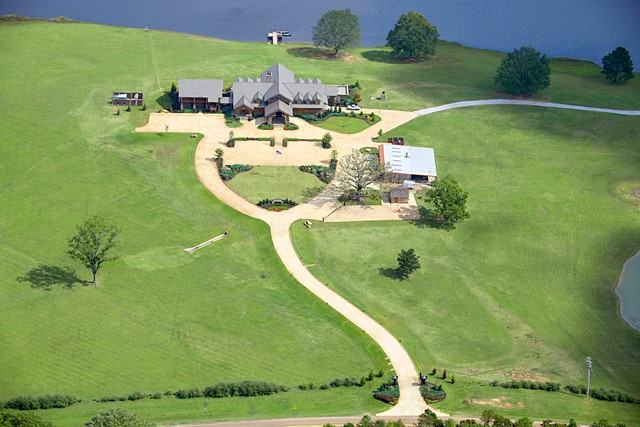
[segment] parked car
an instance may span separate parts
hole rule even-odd
[[[359,105],[355,104],[349,104],[351,105],[347,106],[347,110],[357,111],[362,109],[361,108]]]

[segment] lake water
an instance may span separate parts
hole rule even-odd
[[[635,329],[640,330],[640,251],[634,256],[625,262],[616,292],[618,294],[621,304],[621,316]]]
[[[420,0],[152,0],[1,0],[0,14],[14,14],[47,18],[64,15],[79,20],[98,23],[169,30],[243,41],[264,41],[268,29],[280,29],[292,32],[291,41],[310,41],[312,27],[323,13],[331,9],[350,8],[360,19],[363,47],[384,46],[387,34],[402,13],[413,10],[423,14],[438,28],[442,39],[461,43],[467,46],[506,51],[528,44],[549,56],[565,56],[589,59],[599,64],[603,56],[618,46],[625,46],[636,61],[636,69],[640,63],[640,1],[634,0]]]

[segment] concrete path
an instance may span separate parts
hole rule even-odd
[[[640,115],[640,110],[624,110],[610,109],[582,106],[547,102],[520,100],[498,99],[490,99],[488,100],[464,101],[418,110],[413,113],[419,115],[425,115],[447,110],[472,106],[493,105],[516,105],[533,106],[566,109],[575,110],[596,112],[636,116]]]

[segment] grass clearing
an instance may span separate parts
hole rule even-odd
[[[452,232],[439,231],[419,222],[322,223],[309,230],[298,224],[293,228],[293,241],[305,265],[318,277],[383,324],[402,341],[422,372],[445,368],[459,380],[455,385],[444,385],[450,395],[439,407],[446,411],[480,413],[482,406],[463,407],[463,399],[511,397],[524,392],[469,385],[473,382],[523,376],[569,384],[585,382],[585,356],[592,355],[598,375],[592,379],[592,386],[618,389],[640,396],[640,372],[633,367],[640,365],[640,335],[620,319],[614,290],[623,262],[638,250],[640,206],[617,192],[620,183],[639,182],[640,151],[637,142],[640,119],[592,113],[503,106],[451,111],[418,118],[387,135],[404,136],[415,145],[434,147],[440,174],[452,173],[469,194],[468,208],[472,217]],[[394,280],[397,252],[414,247],[423,267],[405,281]],[[545,404],[552,398],[538,391],[521,407],[516,407],[509,413],[546,417]],[[583,399],[567,397],[562,405],[567,417],[580,418]],[[638,405],[612,405],[620,414],[625,420],[637,419]]]
[[[167,90],[175,76],[201,74],[185,58],[213,46],[222,51],[229,49],[229,43],[198,40],[169,33],[85,24],[24,23],[0,25],[0,45],[6,57],[1,73],[9,103],[0,105],[0,219],[0,310],[3,319],[0,328],[0,400],[22,395],[68,393],[87,399],[145,391],[198,387],[221,381],[266,380],[294,387],[299,383],[359,375],[387,366],[382,353],[372,340],[292,280],[274,251],[267,226],[220,203],[199,182],[192,167],[197,138],[175,133],[130,134],[133,128],[146,122],[149,112],[161,108],[154,100],[162,100],[161,84]],[[91,273],[66,256],[66,244],[76,225],[92,213],[107,217],[122,229],[117,261],[105,264],[98,274],[99,287],[81,285]],[[113,91],[129,89],[144,92],[149,111],[116,112],[108,102]],[[352,403],[356,411],[376,410],[380,406],[361,388],[325,404],[324,412],[345,411],[353,394],[359,395]],[[64,277],[48,277],[50,291],[19,280],[42,265],[55,272],[70,266],[76,273]],[[182,250],[226,231],[230,236],[189,256]],[[232,419],[236,404],[223,399],[215,405]],[[263,417],[275,415],[276,403],[259,406]],[[247,408],[238,410],[237,416],[245,417]],[[181,419],[201,417],[193,413]]]
[[[246,199],[255,204],[264,199],[287,199],[301,203],[320,193],[326,185],[312,174],[303,172],[294,166],[280,166],[275,168],[268,166],[254,166],[250,171],[241,173],[226,183],[229,187]]]
[[[179,76],[231,80],[239,76],[254,76],[278,61],[303,78],[320,78],[328,84],[361,82],[364,107],[412,110],[455,101],[496,97],[493,74],[504,54],[441,43],[434,58],[413,64],[396,63],[385,48],[350,50],[350,61],[327,61],[303,55],[309,45],[240,43],[174,33],[80,23],[1,23],[0,39],[5,65],[1,72],[6,102],[0,105],[0,309],[4,317],[0,329],[0,400],[23,394],[69,393],[88,399],[107,395],[201,386],[219,381],[266,380],[289,385],[361,374],[387,366],[381,351],[368,338],[293,281],[274,252],[266,226],[221,204],[197,182],[192,166],[196,139],[172,133],[133,135],[129,132],[166,103],[166,92]],[[388,326],[403,342],[419,365],[447,365],[464,385],[463,369],[510,367],[525,353],[525,368],[577,380],[584,355],[592,354],[603,384],[637,393],[638,337],[617,316],[611,287],[625,257],[638,248],[637,215],[609,186],[619,182],[639,182],[635,118],[536,111],[519,108],[511,110],[477,110],[436,115],[413,122],[399,132],[436,148],[440,171],[451,170],[471,193],[472,219],[453,233],[445,234],[407,224],[314,224],[305,257],[321,262],[311,269]],[[66,242],[79,222],[95,212],[111,219],[122,228],[119,260],[102,267],[99,288],[55,284],[48,292],[17,280],[39,266],[73,267],[80,282],[90,273],[66,257]],[[147,418],[191,420],[286,416],[295,393],[257,399],[216,401],[212,413],[200,401],[127,402]],[[640,108],[640,79],[614,86],[598,76],[567,67],[553,71],[552,84],[538,99],[615,108]],[[300,416],[307,405],[317,414],[376,412],[382,407],[363,389],[300,393]],[[388,234],[419,249],[424,268],[400,287],[379,275],[393,264],[398,248],[388,243]],[[144,92],[148,111],[116,112],[108,102],[113,91],[132,90]],[[77,425],[107,406],[90,404],[49,412],[59,425]],[[230,236],[188,257],[180,250],[224,232]],[[430,283],[426,298],[416,301],[423,288],[414,283]],[[455,408],[461,401],[449,398],[442,408]],[[374,99],[385,89],[388,102]],[[561,369],[567,357],[577,365]],[[334,263],[336,272],[328,272],[327,259]],[[356,268],[345,273],[351,259]]]
[[[314,124],[316,126],[331,131],[347,134],[354,134],[360,132],[369,127],[368,123],[361,119],[353,117],[333,116],[320,123]]]

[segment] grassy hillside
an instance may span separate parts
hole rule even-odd
[[[385,49],[354,49],[346,60],[317,59],[317,51],[305,45],[270,46],[260,43],[239,43],[180,34],[77,23],[67,24],[31,22],[0,24],[3,100],[0,104],[0,327],[0,400],[16,395],[67,392],[86,398],[205,385],[222,380],[264,379],[294,386],[303,381],[325,382],[339,376],[359,375],[386,365],[377,346],[296,284],[276,258],[265,224],[242,216],[218,202],[196,180],[192,165],[196,140],[172,133],[132,139],[128,132],[146,121],[147,112],[134,111],[116,116],[108,102],[114,90],[144,91],[149,111],[156,111],[166,100],[164,93],[177,78],[223,78],[227,87],[236,76],[255,76],[275,62],[283,63],[301,77],[318,77],[327,83],[362,83],[364,106],[411,110],[453,101],[496,97],[492,76],[503,54],[441,43],[436,57],[422,63],[395,63]],[[637,365],[637,337],[614,315],[615,301],[609,289],[616,273],[638,238],[631,207],[615,198],[611,184],[638,178],[630,169],[637,157],[629,142],[632,120],[597,116],[577,120],[571,115],[556,116],[550,129],[524,118],[520,110],[506,110],[500,132],[488,130],[493,118],[473,122],[478,129],[452,113],[414,122],[405,131],[415,142],[457,149],[438,159],[441,170],[451,169],[471,191],[473,203],[481,203],[483,193],[496,202],[506,193],[500,209],[489,203],[484,221],[471,221],[454,233],[444,234],[406,224],[326,226],[327,236],[313,235],[313,245],[330,247],[328,255],[338,257],[350,248],[349,259],[371,256],[347,229],[371,231],[378,240],[385,232],[410,242],[422,233],[444,242],[438,260],[446,268],[461,251],[460,234],[473,229],[477,240],[464,260],[470,267],[440,270],[442,296],[453,276],[461,280],[454,304],[431,309],[431,317],[456,318],[453,314],[477,312],[490,344],[451,344],[447,337],[460,332],[465,340],[481,335],[454,329],[467,324],[459,320],[447,325],[448,333],[427,329],[412,303],[390,316],[387,283],[366,268],[335,283],[320,258],[318,271],[398,334],[419,364],[448,364],[457,368],[508,366],[529,341],[537,346],[539,370],[554,366],[552,353],[561,347],[578,364],[587,353],[607,363],[605,382],[636,392],[637,375],[627,369],[631,361]],[[344,391],[308,392],[254,400],[216,402],[216,411],[203,413],[200,404],[141,402],[147,414],[162,412],[154,420],[286,416],[292,402],[301,408],[298,415],[371,412],[380,407],[364,389]],[[495,233],[499,218],[515,238],[525,228],[517,225],[537,179],[543,176],[554,190],[536,194],[541,213],[549,201],[588,197],[585,211],[566,210],[585,220],[575,241],[584,252],[562,252],[575,242],[544,235],[560,259],[550,257],[542,246],[527,254],[527,269],[510,257],[517,248],[499,246],[508,240]],[[495,158],[488,147],[509,147],[508,135],[537,144],[538,138],[563,134],[562,150],[547,142],[550,159],[580,145],[582,135],[591,135],[591,120],[604,120],[606,126],[592,137],[606,162],[595,164],[591,150],[584,154],[597,177],[580,180],[559,172],[584,160],[570,156],[546,171],[522,163],[521,191],[510,195],[513,154]],[[556,65],[551,86],[540,99],[605,107],[640,108],[639,79],[622,86],[607,85],[589,65]],[[66,241],[81,220],[94,212],[110,218],[122,228],[119,260],[103,267],[98,288],[82,286],[90,273],[66,257]],[[532,293],[505,285],[531,275],[535,285],[554,262],[558,270],[567,266],[565,258],[579,262],[569,268],[575,279],[555,279],[549,286],[557,300],[540,312],[527,303],[521,312],[513,308]],[[493,284],[493,269],[481,263],[487,247],[495,260],[515,263],[496,284],[476,294],[475,276]],[[89,405],[48,413],[61,425],[77,425],[79,415],[101,407]],[[546,338],[552,320],[539,313],[557,310],[588,331],[563,325]],[[229,237],[190,256],[180,250],[227,231]],[[509,330],[486,308],[503,303]],[[468,151],[465,146],[487,133],[486,151]],[[368,297],[353,290],[355,281],[379,288]],[[395,255],[384,246],[375,252],[390,258],[379,266],[391,265]],[[584,311],[568,302],[566,297],[586,299]],[[569,195],[568,190],[589,183],[597,187]],[[345,238],[344,250],[330,243],[336,234]],[[467,168],[477,157],[489,171]],[[436,347],[412,332],[432,334]],[[384,89],[390,98],[386,103],[373,99]],[[509,216],[511,198],[523,203]],[[578,368],[573,366],[566,374],[577,378]],[[583,236],[591,226],[597,239]],[[475,204],[471,219],[482,218]],[[336,272],[344,268],[344,258],[336,262]],[[547,234],[549,227],[529,221]],[[484,352],[497,353],[496,364]],[[485,175],[499,183],[476,179]],[[567,294],[552,289],[565,285]],[[51,283],[50,290],[36,284]]]
[[[484,406],[466,402],[505,397],[513,408],[509,413],[541,417],[559,416],[563,407],[567,417],[607,412],[606,407],[588,411],[582,398],[563,398],[561,406],[545,392],[512,391],[486,386],[490,380],[516,378],[548,380],[569,384],[586,382],[585,356],[594,357],[593,387],[617,388],[640,396],[640,335],[619,318],[615,288],[623,262],[637,250],[640,240],[640,207],[617,189],[630,186],[640,187],[640,150],[636,141],[640,130],[639,118],[517,107],[481,107],[440,113],[420,118],[392,131],[389,136],[404,136],[411,145],[435,147],[439,175],[452,174],[469,194],[470,219],[451,232],[434,229],[422,222],[348,223],[322,223],[310,230],[296,223],[293,239],[304,263],[313,265],[312,272],[388,327],[401,340],[424,373],[445,368],[458,377],[455,385],[444,385],[450,395],[441,406],[445,410],[478,414]],[[414,247],[423,266],[406,281],[399,281],[393,275],[398,251]],[[638,405],[609,406],[613,420],[637,421]]]
[[[136,31],[91,25],[30,23],[0,25],[0,45],[5,60],[2,70],[3,100],[0,104],[0,278],[0,400],[24,394],[69,393],[88,398],[202,386],[226,380],[267,380],[292,386],[309,381],[326,382],[338,377],[362,375],[387,365],[378,346],[296,283],[275,255],[266,224],[241,215],[215,200],[198,181],[192,168],[196,140],[186,135],[164,134],[130,138],[134,124],[145,122],[147,113],[136,110],[116,116],[108,101],[113,90],[142,90],[148,98],[149,109],[159,108],[153,100],[160,96],[158,83],[193,73],[182,58],[174,57],[186,46],[206,48],[211,42],[165,34],[148,36]],[[94,212],[110,218],[122,229],[118,261],[104,265],[99,274],[99,287],[83,286],[91,273],[66,257],[66,242],[79,222]],[[327,412],[376,410],[380,406],[361,388],[357,397],[325,404]],[[226,231],[229,237],[190,256],[182,250]],[[302,393],[298,404],[304,408],[307,397]],[[237,417],[246,415],[245,409],[238,409]]]

